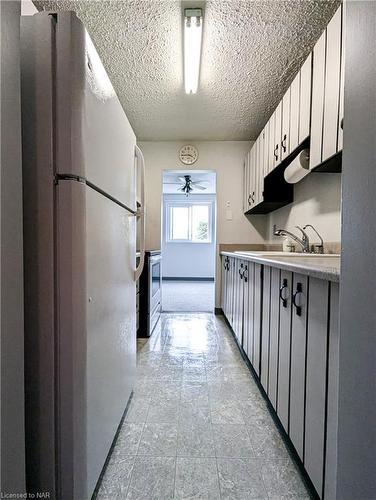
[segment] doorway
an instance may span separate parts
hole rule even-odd
[[[207,170],[165,170],[162,174],[162,233],[161,237],[162,247],[162,310],[166,312],[214,312],[215,282],[216,214],[216,172]]]

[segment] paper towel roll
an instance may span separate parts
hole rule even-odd
[[[285,170],[284,173],[284,177],[287,183],[293,184],[298,182],[301,180],[310,172],[309,167],[309,149],[303,149],[299,154]]]

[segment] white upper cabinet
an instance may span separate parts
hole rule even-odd
[[[304,63],[300,71],[300,87],[299,110],[299,144],[300,144],[309,137],[310,133],[311,111],[311,98],[312,76],[312,53],[310,53],[308,57]]]
[[[323,140],[322,155],[322,161],[326,160],[338,152],[338,142],[339,102],[341,65],[341,38],[342,16],[342,9],[338,9],[327,27],[326,46],[326,62],[324,100]]]
[[[342,149],[341,121],[343,117],[343,68],[344,64],[343,49],[343,10],[341,6],[336,12],[314,48],[313,57],[312,100],[311,113],[312,117],[311,132],[310,169],[314,168],[329,159]]]
[[[285,159],[290,153],[290,100],[291,92],[290,87],[285,94],[282,101],[282,129],[281,134],[280,153],[281,161]]]
[[[292,202],[292,191],[285,190],[285,181],[279,179],[279,172],[272,176],[264,183],[264,179],[277,167],[282,164],[287,166],[287,162],[297,154],[310,141],[310,169],[316,168],[342,150],[343,134],[342,130],[344,110],[344,38],[343,5],[336,12],[318,41],[289,87],[247,156],[244,181],[245,186],[244,197],[244,211],[255,213],[266,213]],[[331,161],[323,169],[333,168],[338,172],[338,163],[334,168]]]
[[[293,151],[298,147],[299,143],[299,117],[300,95],[300,71],[294,79],[290,87],[290,150]]]
[[[264,179],[263,173],[264,151],[264,145],[262,132],[257,140],[257,147],[256,152],[257,150],[256,171],[256,179],[255,200],[255,204],[261,203],[263,200],[263,177]]]
[[[244,173],[243,198],[243,210],[245,213],[248,209],[248,198],[249,194],[248,192],[249,174],[248,161],[249,153],[247,153],[244,160],[243,169]]]
[[[273,169],[281,163],[281,158],[282,126],[282,100],[278,105],[275,112],[275,128],[274,143],[275,141],[274,156]]]
[[[344,21],[345,17],[345,12],[346,6],[344,3],[342,6],[342,16],[341,49],[341,62],[340,85],[339,112],[338,131],[338,151],[341,151],[343,147],[343,130],[344,108],[344,82],[345,60],[345,31],[346,25]]]
[[[262,135],[263,137],[263,149],[264,153],[263,166],[263,176],[265,177],[267,174],[269,170],[269,122],[268,122],[265,127]]]
[[[274,168],[275,158],[275,149],[276,145],[275,140],[275,117],[276,111],[274,111],[274,112],[270,118],[268,124],[269,122],[269,135],[268,139],[269,143],[269,148],[268,163],[267,174]]]
[[[322,141],[323,119],[324,96],[325,80],[325,58],[326,32],[324,32],[319,39],[314,48],[313,53],[312,95],[311,124],[310,160],[310,168],[313,168],[321,163],[322,155]]]

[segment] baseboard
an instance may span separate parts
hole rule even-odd
[[[222,308],[217,308],[216,306],[214,313],[216,315],[224,315]]]
[[[214,282],[214,277],[164,277],[163,276],[162,281],[199,281]]]

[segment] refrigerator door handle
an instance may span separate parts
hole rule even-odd
[[[145,256],[145,162],[143,154],[140,148],[135,144],[135,154],[137,162],[137,169],[140,168],[141,191],[140,195],[141,199],[140,201],[141,205],[137,211],[137,215],[140,219],[140,259],[139,264],[136,269],[134,273],[134,280],[137,281],[140,277],[144,266]]]

